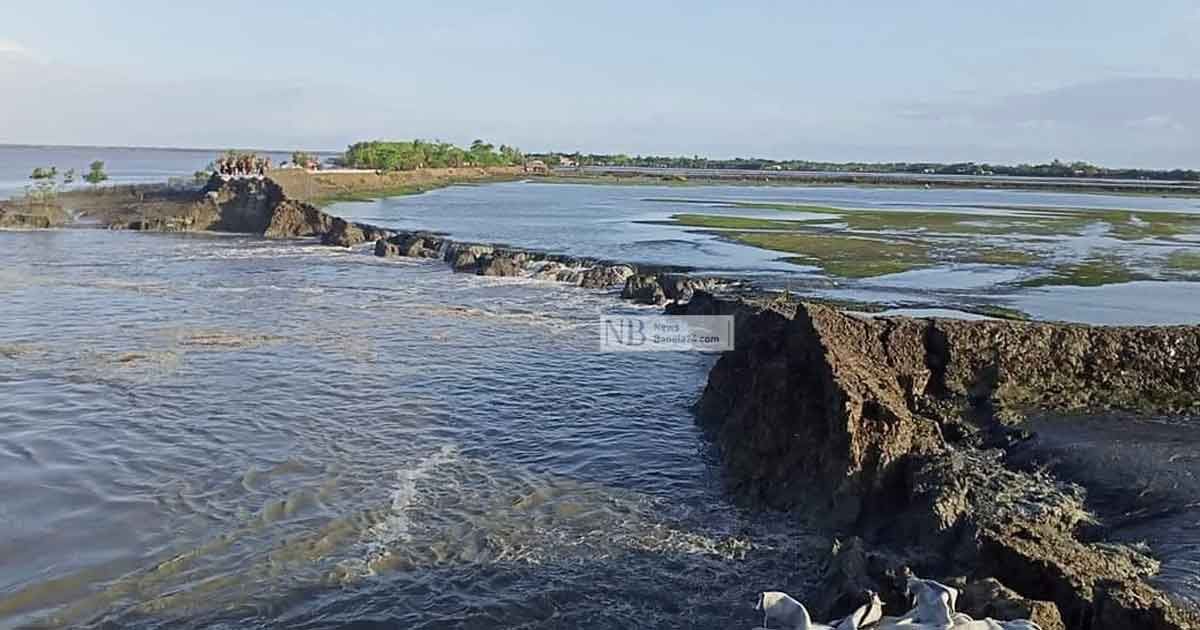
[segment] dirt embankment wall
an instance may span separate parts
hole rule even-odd
[[[318,202],[343,198],[369,197],[373,195],[396,194],[419,191],[460,182],[468,182],[513,179],[523,175],[522,167],[494,167],[482,168],[462,167],[464,168],[420,169],[411,171],[379,172],[364,170],[344,170],[310,171],[299,169],[277,169],[270,172],[269,177],[280,185],[288,198],[301,201]]]
[[[866,543],[843,546],[833,559],[825,593],[810,600],[831,610],[856,589],[872,589],[903,603],[894,586],[900,567],[960,583],[996,580],[1047,613],[1042,626],[1091,630],[1137,628],[1160,630],[1198,627],[1198,617],[1146,582],[1159,571],[1157,562],[1142,550],[1105,543],[1084,532],[1091,521],[1083,489],[1040,471],[1021,470],[1006,463],[1006,451],[1024,439],[1019,422],[1023,409],[1088,410],[1120,409],[1156,413],[1194,413],[1200,402],[1200,326],[1102,327],[1048,323],[956,321],[902,318],[863,318],[820,305],[781,301],[757,305],[700,293],[673,311],[691,314],[733,314],[737,321],[735,351],[721,356],[697,405],[698,421],[718,446],[731,490],[749,504],[806,513],[840,534],[860,537]]]

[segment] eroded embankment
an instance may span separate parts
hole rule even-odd
[[[1200,327],[1114,328],[1006,322],[967,322],[897,318],[864,319],[828,307],[783,301],[757,303],[714,297],[705,291],[727,284],[727,280],[691,277],[678,268],[648,267],[478,243],[459,243],[433,233],[393,231],[336,218],[290,197],[271,179],[214,179],[199,197],[186,201],[186,212],[129,220],[127,228],[239,231],[279,238],[319,236],[323,243],[348,247],[373,241],[375,254],[443,260],[458,272],[492,276],[528,275],[595,288],[622,287],[622,297],[649,304],[674,303],[670,311],[697,314],[728,313],[738,317],[737,350],[721,356],[697,405],[698,419],[720,448],[732,491],[750,504],[825,516],[831,530],[854,536],[835,548],[822,591],[809,600],[831,618],[868,588],[880,592],[894,609],[904,608],[898,578],[903,567],[964,586],[960,609],[977,616],[1032,617],[1046,628],[1200,628],[1193,613],[1145,583],[1159,566],[1143,551],[1099,542],[1083,490],[1042,472],[1007,466],[1008,447],[1025,436],[1016,425],[1024,409],[1063,410],[1117,409],[1174,413],[1197,410],[1200,370]]]
[[[1043,323],[860,318],[824,306],[790,302],[755,304],[698,293],[688,304],[671,310],[692,314],[728,313],[737,317],[737,350],[720,358],[697,405],[698,421],[718,444],[732,491],[751,504],[823,516],[830,529],[858,537],[835,550],[823,590],[811,600],[829,614],[843,611],[862,588],[879,591],[898,608],[904,606],[895,580],[903,567],[960,584],[971,594],[961,608],[977,616],[1031,616],[1046,628],[1197,628],[1195,614],[1145,583],[1158,569],[1157,561],[1133,548],[1094,542],[1095,527],[1082,489],[1040,472],[1006,466],[1006,448],[1025,437],[1015,424],[1024,409],[1089,410],[1119,409],[1171,413],[1196,410],[1200,401],[1200,327],[1096,327]]]

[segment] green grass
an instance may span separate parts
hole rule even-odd
[[[967,248],[954,250],[946,256],[955,262],[1011,266],[1030,266],[1041,262],[1042,257],[1031,251],[1011,248],[972,241]]]
[[[420,194],[434,190],[451,186],[470,185],[484,185],[502,182],[515,181],[515,177],[501,176],[492,177],[466,178],[459,179],[449,178],[435,181],[407,184],[377,188],[367,188],[351,190],[346,188],[321,194],[314,195],[308,202],[318,207],[325,207],[332,204],[342,202],[369,202],[384,198]]]
[[[835,233],[816,233],[794,232],[779,233],[761,232],[734,232],[723,234],[726,238],[745,245],[799,255],[784,259],[794,263],[819,266],[829,275],[846,278],[864,278],[902,272],[931,265],[929,251],[924,245],[906,240],[894,239],[882,240]]]
[[[1014,320],[1022,321],[1031,319],[1028,313],[1015,308],[994,304],[978,304],[961,307],[957,307],[964,311],[999,319]]]
[[[442,187],[429,185],[405,185],[383,189],[361,190],[346,190],[334,192],[315,197],[309,202],[318,207],[324,207],[335,203],[346,202],[369,202],[382,198],[418,194]]]
[[[1111,284],[1117,284],[1147,279],[1149,276],[1130,269],[1126,261],[1110,255],[1091,257],[1082,261],[1060,265],[1050,274],[1026,280],[1020,284],[1027,287],[1062,286],[1096,287]]]
[[[1100,224],[1107,225],[1109,236],[1122,240],[1171,239],[1187,234],[1200,234],[1200,215],[1140,210],[998,205],[976,206],[981,210],[1002,211],[1007,214],[975,212],[914,210],[847,209],[829,206],[767,202],[724,202],[711,200],[652,198],[647,201],[666,203],[689,203],[736,209],[775,210],[785,212],[807,212],[827,215],[831,218],[845,223],[850,230],[869,232],[913,232],[952,235],[999,235],[1020,234],[1036,236],[1079,235],[1092,225]]]
[[[1171,270],[1175,271],[1190,272],[1200,272],[1200,251],[1190,250],[1177,250],[1168,255],[1166,262],[1166,267]]]

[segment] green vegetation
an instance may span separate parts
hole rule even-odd
[[[94,186],[101,183],[109,178],[104,169],[104,162],[99,160],[92,162],[89,167],[89,172],[84,175],[83,179]]]
[[[29,178],[33,180],[54,180],[57,176],[57,168],[52,166],[53,167],[38,167],[34,168]]]
[[[879,239],[854,236],[842,233],[764,232],[733,232],[722,235],[736,242],[769,250],[800,254],[785,260],[799,264],[820,266],[823,270],[832,275],[847,278],[862,278],[901,272],[930,265],[929,250],[925,245],[902,239]]]
[[[560,155],[569,157],[582,166],[602,166],[658,168],[727,169],[765,171],[797,171],[851,173],[905,173],[931,175],[1018,176],[1039,177],[1200,181],[1200,172],[1194,170],[1112,169],[1080,161],[1064,162],[1056,159],[1048,163],[1034,164],[1003,165],[969,162],[947,163],[921,162],[832,162],[801,160],[777,160],[762,158],[713,159],[699,156],[631,156],[624,154],[585,154],[578,152],[551,152],[547,153],[530,154],[530,158],[550,160]]]
[[[514,166],[524,163],[524,156],[517,148],[501,145],[498,150],[493,145],[476,139],[467,150],[448,143],[419,140],[392,142],[382,141],[360,142],[351,145],[346,151],[342,160],[345,166],[388,171],[471,166]]]
[[[959,307],[963,311],[1000,319],[1021,321],[1031,319],[1028,313],[1015,308],[1003,306],[996,304],[974,304],[963,307]]]
[[[305,168],[308,168],[309,166],[314,164],[319,165],[320,161],[318,157],[309,153],[301,151],[294,151],[291,155],[291,160],[292,164]]]
[[[383,198],[418,194],[450,186],[478,185],[496,182],[512,181],[513,178],[504,176],[461,178],[446,178],[429,181],[422,181],[399,183],[384,183],[378,186],[357,187],[339,186],[337,182],[317,177],[323,191],[307,200],[320,208],[339,202],[368,202]]]
[[[1028,266],[1039,263],[1043,258],[1039,253],[972,238],[943,238],[918,241],[889,234],[859,234],[839,230],[817,220],[780,220],[718,215],[676,214],[668,224],[719,230],[722,236],[745,245],[801,254],[805,257],[787,259],[802,264],[817,264],[830,274],[845,277],[866,277],[931,265],[940,261],[1015,266]]]
[[[1175,271],[1190,272],[1200,272],[1200,251],[1190,250],[1177,250],[1168,255],[1166,262],[1166,267],[1171,270]]]
[[[651,199],[656,202],[701,204],[723,208],[815,213],[829,215],[829,219],[823,218],[803,219],[793,222],[812,224],[832,219],[845,223],[849,230],[877,232],[914,232],[949,235],[1005,235],[1018,234],[1038,236],[1078,235],[1091,226],[1106,227],[1108,236],[1123,240],[1137,240],[1150,238],[1171,239],[1188,234],[1200,234],[1200,215],[1173,212],[1109,209],[1005,206],[978,206],[980,210],[1003,211],[1003,214],[980,212],[874,209],[849,209],[802,204],[716,201],[676,199]]]
[[[948,256],[956,262],[1011,266],[1029,266],[1041,262],[1042,258],[1033,252],[1026,250],[1016,249],[980,243],[973,242],[968,244],[968,248],[956,252]]]
[[[1126,261],[1112,255],[1096,255],[1079,262],[1060,265],[1050,274],[1026,280],[1020,285],[1028,287],[1058,286],[1062,285],[1086,287],[1091,287],[1149,279],[1149,276],[1130,269]]]

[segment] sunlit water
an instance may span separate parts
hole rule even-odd
[[[748,278],[764,289],[788,289],[792,294],[910,308],[961,308],[985,305],[1017,310],[1033,318],[1100,324],[1167,324],[1200,322],[1200,281],[1163,281],[1117,284],[1082,289],[1068,286],[1022,288],[1019,283],[1047,269],[981,264],[948,264],[891,275],[864,279],[830,279],[815,268],[781,260],[789,254],[739,245],[700,229],[658,224],[678,213],[728,214],[779,219],[802,219],[805,213],[763,209],[727,208],[695,202],[740,201],[933,211],[980,212],[983,206],[1046,206],[1076,208],[1120,208],[1189,213],[1200,212],[1200,199],[1028,192],[988,189],[922,189],[912,188],[713,186],[632,186],[515,182],[488,186],[456,186],[414,196],[334,204],[330,212],[360,221],[397,228],[439,230],[459,239],[502,243],[541,250],[633,262],[690,266],[701,272]],[[1058,262],[1082,259],[1093,251],[1110,251],[1129,256],[1195,247],[1183,241],[1168,245],[1147,241],[1120,241],[1097,233],[1067,238],[1032,239],[1024,235],[981,237],[1018,249],[1032,249]]]
[[[439,263],[376,259],[365,252],[233,237],[196,237],[72,230],[0,234],[0,626],[90,624],[145,627],[258,624],[315,627],[373,621],[404,627],[723,627],[752,624],[753,592],[767,586],[801,589],[821,544],[787,516],[745,514],[730,504],[689,411],[714,357],[700,354],[615,354],[598,352],[597,313],[622,307],[612,295],[553,284],[452,274]]]

